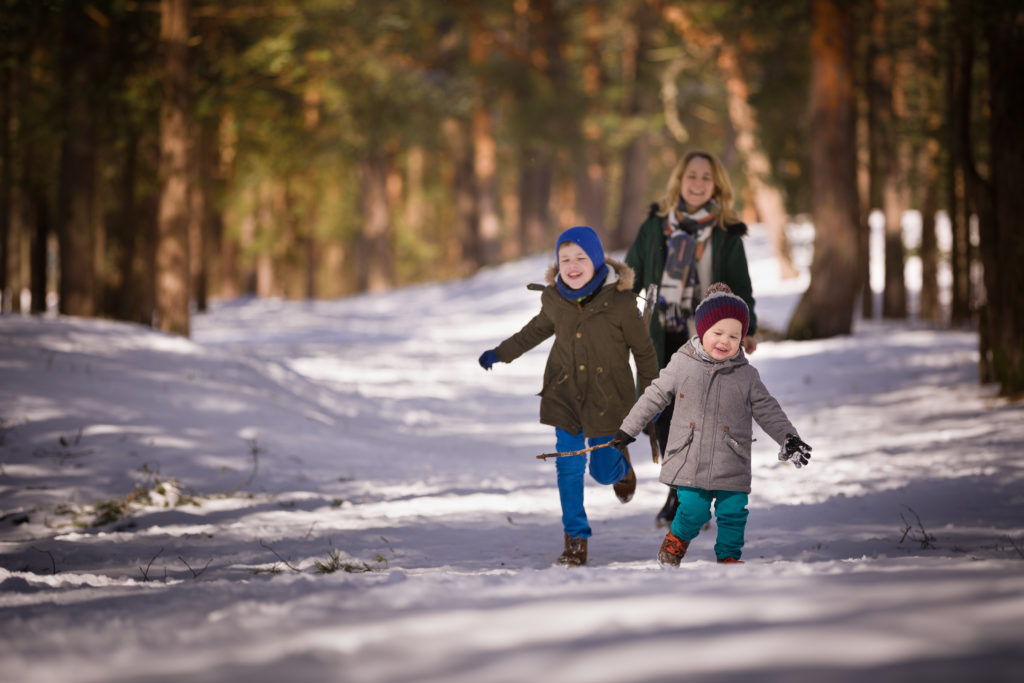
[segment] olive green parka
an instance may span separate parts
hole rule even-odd
[[[540,397],[540,422],[576,434],[582,430],[586,438],[614,435],[638,396],[657,375],[659,369],[654,347],[638,308],[633,290],[634,272],[623,263],[605,258],[610,270],[604,284],[583,306],[565,298],[554,285],[558,265],[552,265],[547,271],[547,285],[541,293],[541,311],[520,330],[497,346],[494,351],[499,361],[509,363],[553,335],[555,339],[547,360]],[[629,361],[631,352],[637,369],[637,380],[635,384]]]

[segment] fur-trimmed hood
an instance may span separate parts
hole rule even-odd
[[[609,267],[609,272],[603,287],[614,285],[618,291],[631,291],[635,280],[635,275],[633,269],[623,262],[610,258],[606,257],[605,262]],[[550,286],[555,286],[558,273],[558,265],[555,263],[550,265],[546,273],[545,278],[546,283]]]

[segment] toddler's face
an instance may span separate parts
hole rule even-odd
[[[580,289],[593,278],[595,271],[595,266],[584,250],[574,242],[565,242],[558,248],[559,274],[563,283],[571,289]]]
[[[742,340],[742,323],[738,320],[730,318],[724,318],[713,325],[705,332],[702,342],[703,349],[716,360],[723,360],[735,356]]]

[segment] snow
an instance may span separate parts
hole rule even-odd
[[[486,373],[477,366],[477,355],[521,327],[538,310],[538,295],[523,286],[542,277],[544,256],[485,270],[472,278],[332,301],[237,300],[195,317],[192,341],[101,319],[2,317],[0,327],[0,681],[615,681],[1017,681],[1024,665],[1024,410],[976,382],[977,336],[969,331],[937,331],[920,325],[859,321],[852,336],[803,343],[763,341],[751,359],[814,451],[810,466],[798,470],[777,461],[775,443],[758,436],[744,565],[720,566],[713,561],[714,528],[700,535],[679,569],[662,569],[654,559],[662,534],[652,523],[666,493],[642,444],[631,449],[640,480],[634,501],[622,506],[609,488],[587,481],[587,508],[594,530],[587,567],[553,567],[562,542],[553,463],[533,456],[553,450],[553,430],[537,423],[538,388],[548,345]],[[807,282],[805,277],[783,282],[758,231],[747,243],[762,325],[782,330]]]

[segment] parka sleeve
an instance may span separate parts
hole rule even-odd
[[[553,322],[542,307],[541,311],[517,332],[499,344],[495,349],[495,353],[499,361],[507,363],[511,362],[553,335],[555,330]]]
[[[637,371],[637,379],[636,384],[638,394],[642,393],[658,374],[659,368],[657,354],[646,325],[637,310],[634,302],[630,302],[630,307],[633,311],[631,316],[627,310],[623,326],[623,332],[624,338],[633,356]]]
[[[675,379],[670,370],[672,364],[671,360],[669,365],[650,383],[634,404],[630,412],[623,421],[621,429],[631,436],[635,436],[643,430],[655,415],[665,410],[675,391]]]
[[[750,399],[753,418],[765,433],[781,446],[784,442],[787,434],[799,435],[797,431],[790,421],[779,403],[770,393],[761,380],[758,372],[751,367],[754,374],[754,379],[751,385]]]

